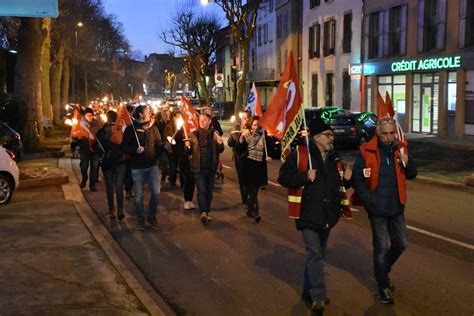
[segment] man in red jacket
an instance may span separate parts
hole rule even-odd
[[[402,150],[407,145],[396,140],[396,122],[392,118],[384,117],[377,122],[377,135],[367,143],[361,146],[359,152],[357,153],[353,169],[353,185],[357,195],[368,213],[371,224],[373,239],[373,252],[374,270],[379,290],[379,301],[384,304],[394,304],[393,295],[394,286],[388,275],[397,259],[401,256],[407,245],[406,228],[404,216],[404,208],[407,200],[406,187],[406,179],[412,179],[416,177],[418,171],[412,158]],[[388,247],[388,238],[390,238],[390,247]]]

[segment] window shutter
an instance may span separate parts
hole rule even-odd
[[[370,17],[369,15],[365,15],[363,19],[363,48],[364,46],[363,53],[363,59],[366,60],[368,59],[369,55],[369,23]]]
[[[385,14],[383,13],[386,11],[380,11],[379,14],[378,34],[378,52],[377,57],[382,57],[384,53],[384,18]]]
[[[389,34],[390,24],[389,26],[390,20],[389,22],[390,17],[390,13],[389,9],[382,11],[383,17],[383,32],[382,39],[383,37],[382,51],[383,55],[381,56],[385,57],[389,55]]]
[[[315,27],[315,32],[314,30],[315,36],[315,54],[314,54],[316,58],[320,58],[320,52],[321,32],[321,28],[320,24],[317,24]]]
[[[309,59],[312,59],[314,56],[314,50],[315,52],[314,45],[315,41],[314,40],[314,26],[310,26],[312,27],[309,27],[309,33],[308,40],[309,46]]]
[[[460,5],[460,14],[459,33],[459,46],[460,48],[464,48],[466,44],[465,42],[466,36],[466,27],[467,7],[467,0],[461,0]]]
[[[445,0],[438,0],[438,18],[437,43],[436,48],[439,50],[443,50],[445,49],[446,27],[446,7],[447,1]]]
[[[400,19],[401,19],[400,28],[401,26],[400,33],[400,55],[404,55],[406,54],[407,36],[407,16],[408,12],[406,4],[401,6]]]
[[[336,53],[336,21],[334,18],[331,23],[332,25],[332,35],[331,39],[332,53],[334,56]]]
[[[417,44],[417,52],[419,53],[423,52],[423,44],[424,40],[423,36],[424,28],[424,0],[419,0],[418,15],[418,25]]]

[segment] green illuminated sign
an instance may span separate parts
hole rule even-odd
[[[394,72],[424,71],[429,70],[453,69],[461,67],[461,56],[449,56],[451,57],[446,57],[430,58],[418,60],[404,60],[396,62],[391,63],[391,70]]]

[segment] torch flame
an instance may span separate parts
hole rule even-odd
[[[236,119],[235,115],[232,115],[230,119],[231,122],[234,123]]]
[[[239,112],[239,118],[242,119],[244,114],[242,113],[244,112]]]
[[[66,119],[64,123],[69,126],[72,126],[73,125],[73,121],[70,119]]]
[[[180,130],[184,124],[184,120],[182,118],[178,118],[176,121],[176,126],[177,130]]]
[[[78,119],[77,118],[73,118],[72,121],[73,125],[77,125],[78,123]]]
[[[102,114],[104,113],[100,114],[100,117],[103,122],[107,122],[107,118],[106,114]]]

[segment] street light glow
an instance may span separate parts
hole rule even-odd
[[[205,6],[209,4],[210,0],[200,0],[201,5]]]
[[[82,22],[78,22],[77,25],[79,27],[83,27],[83,23]]]

